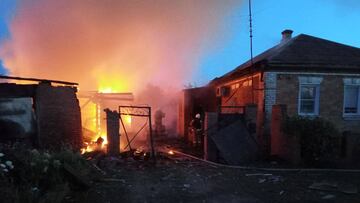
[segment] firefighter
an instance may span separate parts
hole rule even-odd
[[[192,132],[193,138],[193,142],[194,146],[198,147],[201,146],[202,142],[202,136],[203,124],[201,119],[201,115],[200,114],[196,114],[195,118],[191,121],[190,125]]]

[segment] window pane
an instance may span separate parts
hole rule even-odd
[[[301,89],[301,99],[315,99],[316,89],[316,87],[312,86],[313,87],[309,86],[302,86]]]
[[[345,86],[344,99],[344,112],[347,113],[357,113],[358,111],[358,91],[359,87],[357,86]]]
[[[316,94],[317,86],[313,85],[301,85],[300,92],[300,102],[299,107],[300,113],[309,114],[314,114],[315,112],[317,95]]]
[[[300,112],[303,113],[314,113],[315,111],[314,112],[315,108],[315,101],[313,100],[301,100],[300,108]]]

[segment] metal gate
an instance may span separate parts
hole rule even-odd
[[[151,107],[145,106],[125,106],[121,105],[123,106],[119,106],[119,118],[125,134],[128,144],[125,148],[129,147],[130,151],[131,149],[132,151],[131,144],[143,129],[148,125],[149,131],[148,139],[147,140],[151,150],[151,156],[154,162],[156,162],[155,152],[154,145],[152,127],[151,111]],[[134,135],[134,136],[130,139],[123,120],[124,120],[122,116],[143,117],[147,118],[147,120],[139,129]]]

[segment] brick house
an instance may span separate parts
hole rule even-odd
[[[248,61],[222,76],[214,79],[204,88],[213,90],[216,97],[209,98],[217,101],[217,106],[245,106],[249,104],[257,105],[256,122],[256,138],[263,149],[269,153],[271,147],[276,151],[276,146],[271,146],[271,118],[274,105],[285,105],[289,116],[297,115],[314,117],[318,116],[330,121],[342,132],[351,132],[347,142],[352,146],[347,147],[349,155],[353,154],[357,144],[360,143],[360,136],[355,135],[360,133],[360,49],[358,48],[303,34],[292,37],[292,30],[284,30],[279,44],[267,50],[253,58],[253,62]]]

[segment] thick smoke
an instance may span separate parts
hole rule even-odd
[[[1,56],[5,66],[9,68],[12,75],[57,79],[79,82],[81,89],[98,89],[101,85],[110,86],[120,82],[122,86],[119,90],[124,91],[139,91],[148,83],[164,86],[181,87],[197,66],[199,59],[206,50],[210,48],[206,43],[218,43],[225,38],[226,16],[238,8],[240,0],[138,0],[90,0],[84,1],[62,0],[23,0],[18,2],[16,14],[10,24],[11,39],[1,46]]]
[[[165,122],[173,124],[176,112],[176,92],[186,84],[196,70],[201,57],[211,49],[225,41],[231,13],[239,10],[241,0],[88,0],[81,1],[67,0],[19,0],[15,16],[10,23],[10,39],[0,46],[0,57],[9,69],[11,75],[27,77],[34,77],[79,82],[81,91],[86,90],[110,89],[118,91],[133,91],[138,102],[147,103],[156,109],[160,108],[168,114]]]

